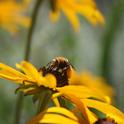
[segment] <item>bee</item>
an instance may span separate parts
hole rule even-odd
[[[57,83],[57,87],[61,87],[67,85],[68,85],[69,79],[70,78],[72,73],[73,67],[68,60],[69,59],[67,59],[63,57],[57,57],[55,58],[45,66],[44,66],[38,70],[43,72],[43,76],[44,76],[49,73],[54,75],[56,77]]]

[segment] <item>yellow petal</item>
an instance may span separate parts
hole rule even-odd
[[[85,107],[86,111],[89,121],[90,124],[94,124],[97,120],[97,118],[95,114],[90,111],[87,107]]]
[[[111,103],[111,99],[109,99],[113,97],[115,93],[113,88],[107,84],[105,80],[99,77],[94,76],[88,72],[86,71],[79,73],[78,73],[74,71],[73,72],[71,78],[69,82],[70,85],[81,85],[85,86],[89,88],[96,93],[106,96],[106,101],[107,99],[108,103]]]
[[[4,64],[0,63],[0,77],[8,80],[14,81],[19,83],[23,83],[24,80],[30,80],[27,76],[20,72]]]
[[[38,86],[42,86],[40,85],[51,88],[55,88],[56,86],[56,79],[52,74],[48,74],[44,77],[42,76],[42,72],[38,72],[36,68],[30,63],[25,61],[22,61],[21,64],[16,64],[16,66],[20,69],[28,76],[32,78],[32,81],[33,79],[35,83],[36,82]]]
[[[31,64],[25,61],[24,61],[20,64],[16,64],[17,67],[25,73],[25,74],[22,73],[4,64],[0,63],[0,77],[5,79],[20,83],[21,84],[25,83],[25,85],[27,84],[34,83],[35,85],[42,86],[50,88],[55,88],[56,86],[56,79],[52,74],[48,74],[44,77],[43,75],[42,77],[42,73],[37,71],[37,69]]]
[[[76,105],[76,109],[77,107],[79,111],[80,109],[80,113],[81,111],[84,118],[84,122],[87,124],[91,124],[90,123],[88,115],[89,111],[87,114],[88,109],[87,109],[85,104],[82,104],[84,103],[79,100],[81,99],[79,99],[75,96],[71,94],[67,94],[69,95],[65,95],[66,98],[70,100],[70,101]]]
[[[66,109],[61,107],[54,107],[50,108],[46,111],[49,112],[61,113],[69,117],[70,118],[75,119],[73,120],[78,120],[73,113],[72,113]]]
[[[65,117],[58,114],[48,114],[45,116],[44,117],[41,121],[38,121],[42,124],[47,123],[52,124],[56,123],[54,124],[69,124],[67,123],[74,124],[79,124],[79,123],[71,119]]]
[[[40,85],[42,85],[46,87],[52,88],[52,89],[56,87],[56,79],[52,74],[48,74],[44,77],[42,78],[45,79],[40,81]]]
[[[53,22],[55,22],[59,19],[60,13],[59,11],[54,11],[56,12],[50,12],[50,17]]]
[[[28,26],[29,28],[29,21],[30,23],[29,19],[30,21],[29,17],[28,17],[24,14],[27,10],[28,5],[29,7],[29,2],[27,5],[27,2],[17,2],[14,0],[3,0],[5,1],[0,1],[0,26],[5,29],[11,32],[12,33],[16,33],[18,31],[19,27],[18,25],[26,26],[26,27]]]
[[[55,4],[56,11],[53,14],[53,19],[56,20],[57,20],[59,16],[58,17],[58,13],[60,14],[61,11],[66,15],[73,27],[77,30],[79,30],[80,25],[78,17],[78,13],[79,14],[83,15],[86,19],[94,25],[99,24],[104,24],[105,22],[103,15],[100,13],[96,6],[96,3],[92,0],[57,0],[52,4]]]
[[[48,108],[48,109],[44,114],[43,116],[43,113],[42,113],[32,119],[28,124],[33,124],[42,123],[40,124],[45,123],[46,123],[53,124],[51,123],[60,124],[69,124],[67,123],[74,124],[79,124],[78,119],[73,113],[66,109],[61,107],[50,107],[52,108]]]
[[[72,9],[68,7],[65,7],[68,5],[64,4],[62,8],[62,9],[64,13],[67,17],[72,25],[76,31],[78,31],[80,26],[80,24],[77,16],[75,11]]]
[[[87,18],[89,22],[90,21],[93,25],[100,24],[104,24],[105,22],[104,18],[100,12],[95,8],[91,6],[87,5],[82,6],[84,5],[77,5],[76,8],[77,12],[81,14]]]
[[[62,95],[61,93],[57,92],[58,93],[54,93],[52,96],[52,99],[54,99]]]
[[[109,104],[102,102],[94,100],[86,99],[81,100],[84,102],[82,103],[84,103],[89,107],[94,108],[102,112],[108,116],[109,117],[115,120],[115,122],[117,122],[119,124],[123,124],[124,122],[124,113],[123,113],[119,110],[113,106]]]
[[[21,64],[16,64],[17,68],[19,68],[21,70],[27,75],[31,77],[36,81],[38,81],[39,77],[40,76],[38,71],[37,70],[31,63],[24,61],[22,61]]]
[[[17,83],[22,84],[22,83],[24,80],[24,78],[16,77],[12,77],[7,75],[1,74],[0,73],[0,78],[2,78],[8,80],[13,81]]]
[[[53,100],[54,104],[58,107],[60,107],[60,106],[59,102],[57,98],[54,98]]]
[[[70,86],[66,86],[59,88],[56,89],[61,93],[65,95],[68,94],[66,95],[70,94],[74,95],[79,98],[81,99],[86,98],[90,98],[90,97],[99,99],[100,100],[104,100],[102,101],[109,102],[107,100],[109,99],[106,99],[106,96],[99,94],[96,92],[94,92],[90,89],[84,86],[80,86],[68,85]]]

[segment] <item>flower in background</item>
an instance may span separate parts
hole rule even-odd
[[[29,0],[24,0],[20,2],[18,2],[15,0],[1,0],[0,3],[0,27],[5,29],[10,32],[13,33],[17,32],[17,31],[19,27],[17,26],[20,26],[29,27],[30,23],[30,21],[29,17],[28,17],[25,15],[27,10],[27,8],[29,4],[29,2],[28,2]]]
[[[99,93],[97,94],[101,94],[101,93],[106,96],[109,96],[108,101],[109,99],[109,97],[111,98],[113,98],[115,94],[115,92],[113,88],[105,82],[106,81],[102,78],[94,76],[90,73],[85,71],[80,73],[78,73],[75,71],[73,71],[72,75],[69,82],[71,86],[72,85],[81,85],[85,86],[89,88],[95,92]]]
[[[78,30],[80,26],[79,19],[78,20],[77,14],[79,14],[85,17],[88,21],[94,25],[98,24],[102,24],[103,26],[104,22],[104,18],[103,16],[97,8],[96,5],[97,4],[93,1],[95,0],[50,0],[51,2],[51,9],[52,7],[51,13],[50,15],[52,20],[54,21],[58,20],[58,19],[60,15],[61,10],[66,16],[75,29]]]

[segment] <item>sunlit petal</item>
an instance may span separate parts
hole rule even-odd
[[[111,105],[109,105],[109,104],[94,100],[87,99],[83,100],[85,99],[81,100],[89,107],[94,108],[104,113],[105,114],[107,114],[105,115],[115,120],[115,122],[117,122],[119,124],[123,124],[124,120],[124,113],[123,113],[119,110]]]
[[[44,123],[55,124],[53,123],[58,124],[68,124],[66,123],[75,124],[79,124],[78,119],[73,113],[64,108],[58,107],[52,107],[48,109],[44,114],[43,116],[43,113],[42,113],[32,119],[28,124],[35,124],[40,123],[42,124]]]
[[[104,101],[107,102],[108,102],[105,96],[97,93],[98,92],[94,92],[88,88],[84,86],[80,86],[70,85],[69,86],[61,87],[62,88],[57,88],[57,90],[61,93],[67,95],[65,94],[70,94],[74,95],[79,98],[80,98],[80,99],[93,97]]]

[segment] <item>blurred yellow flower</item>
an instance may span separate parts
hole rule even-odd
[[[85,17],[88,21],[94,25],[98,24],[102,24],[103,25],[105,23],[104,18],[103,16],[97,8],[94,0],[51,0],[51,6],[52,10],[50,15],[52,20],[54,21],[58,20],[61,11],[66,15],[70,22],[76,30],[78,30],[80,26],[79,20],[77,16],[77,14],[79,14]]]
[[[102,94],[107,97],[108,95],[108,101],[110,96],[111,99],[112,97],[113,99],[114,94],[115,96],[115,91],[114,90],[111,86],[107,84],[103,78],[93,76],[91,73],[85,71],[80,73],[78,73],[74,71],[73,72],[69,82],[70,85],[81,85],[85,86],[89,88],[95,92],[99,93],[97,94]]]
[[[21,2],[17,2],[16,0],[4,0],[0,1],[0,27],[6,29],[6,30],[11,32],[12,33],[18,32],[17,31],[19,27],[17,26],[21,25],[25,27],[29,27],[30,23],[30,21],[29,17],[26,16],[25,13],[27,9],[28,4],[29,5],[28,1],[30,0],[25,0]]]

